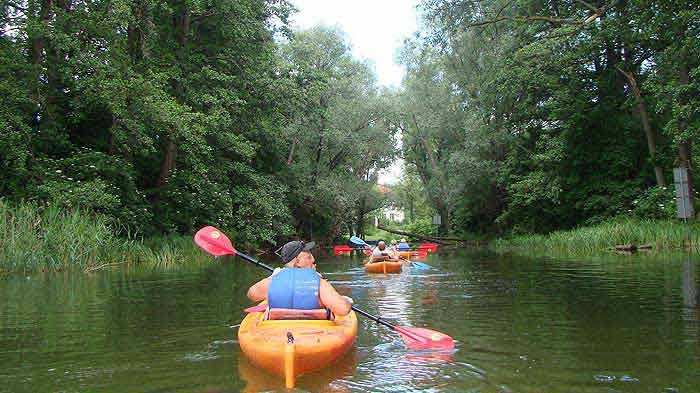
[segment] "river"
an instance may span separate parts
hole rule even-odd
[[[584,260],[538,258],[496,254],[481,249],[431,255],[422,261],[433,266],[427,270],[414,269],[399,275],[367,275],[356,257],[318,257],[319,268],[341,293],[353,296],[358,306],[402,325],[429,327],[449,334],[457,340],[456,352],[445,354],[432,354],[406,350],[397,334],[362,318],[357,341],[351,352],[336,365],[298,380],[298,391],[323,392],[662,392],[700,392],[700,257],[695,255],[595,258]],[[204,266],[191,266],[166,270],[145,268],[102,271],[93,274],[75,273],[0,276],[0,392],[194,392],[283,391],[283,381],[254,368],[242,355],[236,339],[236,328],[250,302],[244,298],[247,287],[264,273],[238,260],[226,259]]]

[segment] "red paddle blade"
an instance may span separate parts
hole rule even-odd
[[[364,249],[363,252],[365,255],[371,255],[372,253],[373,252],[369,249]]]
[[[335,246],[333,249],[334,254],[337,255],[347,255],[354,250],[350,247],[349,246],[339,245],[340,246]]]
[[[426,251],[415,251],[410,255],[414,256],[423,257],[427,256],[428,252]]]
[[[454,340],[448,335],[432,330],[424,328],[417,328],[395,327],[395,331],[401,334],[403,341],[409,349],[422,349],[445,350],[453,349],[455,345]]]
[[[417,249],[432,253],[437,251],[437,247],[438,245],[434,243],[423,243],[417,247],[419,248]]]
[[[216,256],[229,255],[236,255],[237,252],[228,238],[220,231],[214,227],[208,226],[199,230],[195,235],[194,239],[195,243],[207,252]]]

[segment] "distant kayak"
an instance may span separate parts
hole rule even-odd
[[[398,253],[399,257],[404,259],[408,259],[412,257],[423,257],[427,256],[428,252],[424,250],[414,250],[412,251],[402,251]]]
[[[274,320],[265,320],[265,312],[252,312],[243,319],[238,332],[238,337],[242,351],[255,365],[277,375],[285,377],[288,387],[293,387],[295,378],[300,375],[306,374],[328,366],[348,351],[354,342],[357,334],[358,320],[353,310],[347,315],[343,317],[337,316],[332,320],[290,320],[286,319]],[[317,314],[318,310],[311,310],[309,314]],[[296,310],[302,313],[306,311]]]
[[[383,257],[373,258],[369,260],[371,261],[364,265],[366,272],[371,273],[401,273],[405,261],[388,259]]]

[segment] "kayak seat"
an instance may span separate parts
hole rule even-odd
[[[304,310],[280,308],[273,308],[268,310],[268,314],[267,319],[270,320],[331,320],[331,313],[329,309],[318,309]]]

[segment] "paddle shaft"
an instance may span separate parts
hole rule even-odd
[[[350,307],[356,312],[372,320],[393,330],[396,330],[396,326],[395,326],[379,317],[377,317],[366,312],[360,309],[353,305]]]
[[[239,251],[235,254],[235,255],[239,257],[264,269],[270,272],[273,272],[274,270],[273,268],[265,264],[258,261],[252,257]]]

